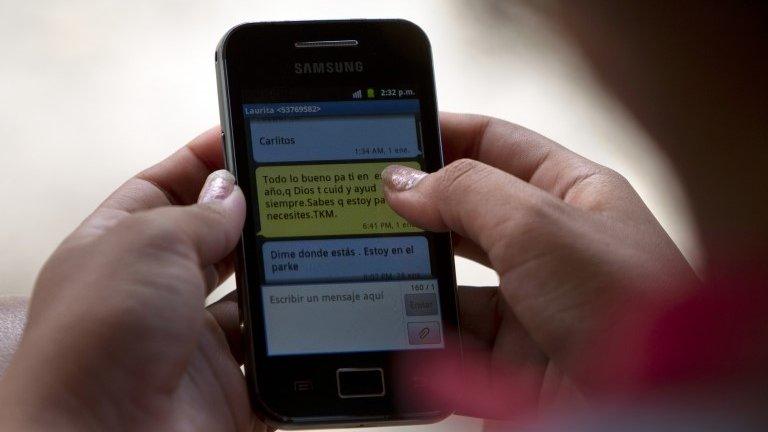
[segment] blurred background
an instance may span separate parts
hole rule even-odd
[[[699,250],[682,192],[666,161],[620,105],[603,90],[576,49],[552,24],[523,5],[510,1],[444,0],[331,1],[255,0],[248,1],[50,0],[20,2],[0,0],[0,125],[2,152],[0,159],[0,295],[29,295],[40,266],[53,249],[98,203],[129,176],[158,161],[218,121],[213,55],[218,40],[230,27],[245,21],[401,17],[419,24],[431,38],[435,63],[439,106],[442,110],[482,113],[512,121],[542,133],[581,154],[623,173],[631,182],[694,266],[699,263]],[[482,266],[460,259],[457,264],[459,283],[476,285],[497,283],[497,275]],[[456,418],[448,421],[465,430],[476,423]],[[219,296],[234,288],[231,279],[213,295]]]

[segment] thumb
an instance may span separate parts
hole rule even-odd
[[[130,230],[140,237],[158,242],[162,246],[176,245],[187,251],[195,254],[199,265],[203,267],[215,264],[224,259],[235,247],[240,237],[245,217],[245,201],[242,191],[235,183],[234,177],[227,170],[218,170],[209,175],[201,192],[197,204],[186,206],[169,206],[157,208],[136,214],[137,230]]]
[[[562,211],[562,203],[547,193],[514,176],[493,167],[471,159],[460,159],[431,174],[398,165],[390,165],[382,173],[385,196],[390,207],[396,212],[414,225],[432,231],[453,231],[477,244],[487,254],[497,271],[501,271],[498,253],[503,251],[533,229],[547,224],[547,220],[557,217]]]

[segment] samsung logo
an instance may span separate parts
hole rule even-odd
[[[363,72],[364,66],[362,61],[337,61],[335,62],[318,62],[296,63],[294,65],[294,72],[297,74],[323,74],[340,73]]]

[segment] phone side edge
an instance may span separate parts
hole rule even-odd
[[[252,331],[252,318],[249,307],[250,303],[247,279],[246,258],[242,235],[236,247],[236,253],[234,257],[236,286],[241,343],[244,350],[243,356],[245,375],[250,402],[255,414],[265,423],[272,427],[282,428],[289,424],[283,417],[276,414],[264,403],[259,394],[254,363],[255,356]],[[224,156],[225,168],[234,175],[237,182],[239,182],[235,154],[234,138],[230,105],[228,78],[226,66],[226,45],[229,38],[236,30],[252,23],[244,23],[230,29],[220,40],[215,51],[215,62],[222,146]]]

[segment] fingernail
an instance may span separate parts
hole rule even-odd
[[[203,188],[201,191],[198,201],[200,203],[205,203],[213,201],[226,199],[232,192],[234,190],[235,180],[234,176],[226,170],[218,170],[209,175]]]
[[[386,188],[387,187],[399,191],[405,191],[413,188],[420,181],[427,176],[427,173],[409,167],[398,165],[391,165],[386,167],[382,173],[382,179]]]

